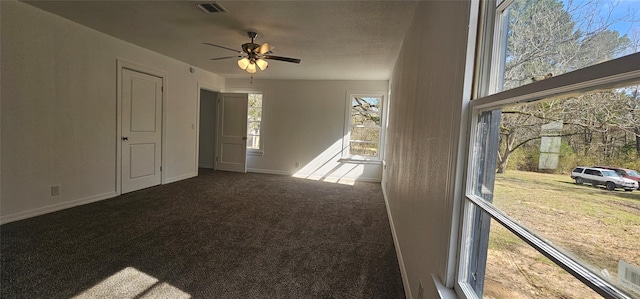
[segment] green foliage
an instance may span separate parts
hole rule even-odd
[[[531,171],[538,171],[538,162],[540,154],[539,149],[533,143],[530,145],[521,147],[516,151],[511,154],[509,166],[506,168],[510,170]]]
[[[621,148],[624,149],[617,155],[600,163],[600,164],[617,167],[638,170],[640,171],[640,158],[636,155],[635,148],[630,146]]]
[[[579,165],[584,165],[579,162],[581,157],[575,153],[573,149],[566,141],[567,140],[562,140],[560,150],[558,167],[555,173],[562,174],[566,174],[570,173],[572,169]]]

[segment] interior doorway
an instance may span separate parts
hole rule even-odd
[[[200,88],[200,95],[199,120],[199,142],[198,167],[201,168],[216,169],[215,161],[216,153],[216,137],[218,116],[217,106],[218,92],[208,90]]]

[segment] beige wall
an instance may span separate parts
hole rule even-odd
[[[333,81],[299,80],[260,80],[254,79],[252,84],[248,77],[244,79],[227,79],[226,84],[226,91],[263,91],[263,113],[262,134],[264,150],[264,156],[248,156],[247,165],[250,171],[274,173],[334,181],[340,178],[376,181],[381,181],[382,169],[381,164],[356,164],[339,162],[345,121],[346,99],[348,92],[381,92],[387,95],[388,81]],[[299,168],[294,166],[299,162]]]
[[[406,292],[410,293],[409,298],[417,298],[419,283],[424,287],[424,298],[439,298],[430,275],[434,274],[444,280],[453,211],[454,190],[461,187],[454,181],[456,173],[463,96],[465,65],[469,16],[469,3],[465,1],[424,1],[418,5],[411,29],[406,36],[390,82],[391,102],[387,146],[387,167],[382,179],[397,241],[398,251],[402,258]]]
[[[115,196],[116,192],[116,65],[117,59],[163,71],[167,74],[165,118],[165,140],[164,183],[197,175],[196,155],[197,83],[201,82],[222,90],[224,86],[224,78],[199,69],[193,74],[189,72],[189,65],[122,41],[20,2],[1,1],[1,107],[1,125],[2,139],[0,209],[1,222],[16,220],[72,206]],[[51,185],[60,185],[60,196],[51,197],[49,190]]]

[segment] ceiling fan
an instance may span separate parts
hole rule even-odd
[[[255,73],[258,69],[263,70],[268,67],[268,62],[265,60],[274,60],[295,63],[300,63],[301,59],[270,55],[274,47],[267,43],[263,43],[262,45],[254,43],[257,33],[249,30],[248,35],[251,39],[251,42],[242,44],[242,50],[238,50],[218,45],[204,42],[203,44],[237,52],[239,55],[223,57],[213,58],[210,60],[219,60],[231,58],[242,58],[238,60],[238,66],[249,73]]]

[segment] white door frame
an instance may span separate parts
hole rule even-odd
[[[195,168],[197,174],[199,167],[199,154],[200,138],[199,140],[200,134],[200,119],[201,91],[204,90],[216,93],[221,93],[221,91],[209,84],[203,82],[197,81],[197,98],[196,121],[196,139]],[[217,100],[216,103],[216,128],[217,124],[219,115]],[[217,147],[218,132],[217,127],[215,132],[216,145],[213,146]],[[217,170],[217,162],[214,157],[214,170]],[[216,147],[216,152],[218,151]]]
[[[122,193],[122,168],[121,164],[122,160],[122,97],[122,73],[123,69],[127,69],[138,72],[147,74],[161,78],[163,88],[167,88],[167,73],[163,71],[140,65],[120,59],[116,59],[117,65],[117,76],[116,83],[117,87],[116,98],[116,173],[115,177],[116,181],[115,186],[116,194],[121,195]],[[166,114],[167,90],[162,91],[162,100],[161,153],[161,167],[165,165],[166,150]],[[161,174],[161,184],[165,184],[165,169],[162,169]]]

